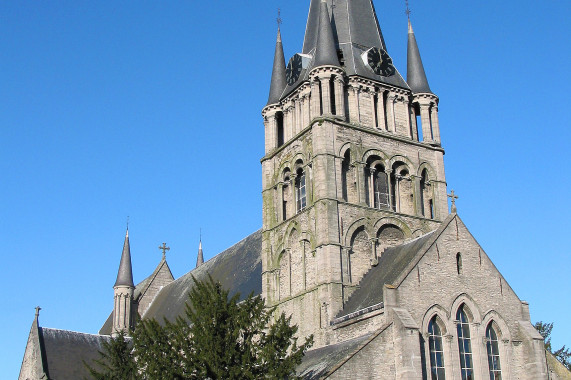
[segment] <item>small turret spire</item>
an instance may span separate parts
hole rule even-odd
[[[114,287],[119,286],[125,286],[134,287],[131,260],[128,227],[127,229],[119,268],[119,269],[116,281]]]
[[[432,93],[429,86],[423,65],[413,29],[409,17],[408,22],[408,38],[407,61],[407,82],[413,93]],[[408,12],[410,12],[407,7]]]
[[[278,103],[286,85],[285,60],[281,36],[280,27],[281,21],[280,12],[278,9],[278,29],[277,36],[274,59],[270,89],[268,101],[267,105]]]
[[[199,243],[198,254],[197,258],[196,267],[198,267],[204,263],[203,253],[201,240],[201,236],[200,235]]]
[[[313,67],[328,65],[333,66],[339,66],[339,61],[332,28],[328,10],[327,1],[325,0],[321,0],[320,7],[319,24],[317,38],[315,57]]]

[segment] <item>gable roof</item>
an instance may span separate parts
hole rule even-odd
[[[359,284],[359,288],[352,294],[342,310],[337,314],[336,318],[344,317],[363,309],[379,304],[383,302],[383,288],[385,284],[398,286],[418,261],[454,218],[457,215],[454,213],[449,215],[437,229],[413,240],[397,246],[387,248],[379,259],[378,264],[372,268],[363,278]]]
[[[155,318],[158,322],[165,318],[171,321],[184,314],[188,293],[194,285],[193,276],[198,280],[205,280],[210,273],[214,280],[220,281],[224,288],[229,289],[231,295],[240,293],[242,300],[253,292],[255,296],[261,294],[262,290],[261,276],[262,272],[261,258],[262,240],[261,230],[259,230],[244,239],[163,288],[158,294],[142,318]]]

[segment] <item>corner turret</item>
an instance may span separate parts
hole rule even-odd
[[[200,239],[199,243],[198,254],[197,258],[196,267],[198,267],[204,263],[203,253],[201,239]]]
[[[127,229],[117,278],[114,287],[114,300],[113,325],[112,334],[116,335],[119,331],[123,331],[127,332],[133,328],[133,296],[135,287],[133,281],[129,237],[128,229]]]
[[[327,66],[340,66],[335,42],[326,0],[322,0],[320,4],[320,9],[319,24],[314,62],[312,67]]]
[[[269,96],[267,105],[279,103],[282,94],[286,86],[285,61],[281,36],[280,28],[278,27],[277,37],[272,74]]]

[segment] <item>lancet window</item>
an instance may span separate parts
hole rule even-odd
[[[465,309],[465,305],[461,305],[457,312],[456,317],[458,339],[458,343],[460,359],[461,379],[464,380],[474,380],[473,360],[471,346],[471,340],[469,322]]]
[[[306,173],[301,167],[297,172],[296,183],[295,181],[296,195],[296,209],[298,213],[305,209],[307,205],[306,188]]]
[[[500,355],[499,353],[498,338],[492,322],[491,321],[486,330],[486,342],[489,370],[490,380],[502,380],[501,372]]]
[[[445,380],[444,355],[443,347],[442,336],[441,330],[437,322],[437,318],[435,315],[430,321],[428,326],[429,340],[430,365],[431,379],[434,380]]]

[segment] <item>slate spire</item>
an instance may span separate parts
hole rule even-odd
[[[199,243],[198,254],[197,258],[196,267],[198,267],[204,263],[203,253],[201,239],[200,239]]]
[[[408,38],[407,61],[407,82],[413,93],[432,93],[429,86],[425,72],[420,55],[419,49],[416,40],[411,24],[410,19],[408,21]]]
[[[116,282],[114,287],[123,286],[134,287],[131,262],[130,247],[129,241],[128,228],[127,229],[123,249],[120,264]]]
[[[268,101],[267,105],[278,103],[283,92],[286,86],[285,61],[282,42],[281,37],[281,33],[278,25],[278,31],[274,59],[270,89]]]
[[[320,4],[319,23],[316,46],[315,57],[313,67],[328,65],[331,66],[339,66],[339,61],[334,37],[328,10],[327,1],[325,0],[321,0]]]

